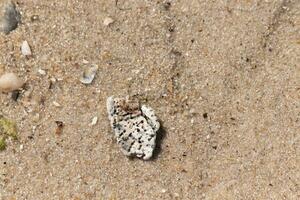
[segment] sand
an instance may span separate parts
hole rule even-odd
[[[300,2],[296,0],[271,0],[215,1],[207,0],[147,1],[121,0],[115,1],[93,0],[86,1],[36,0],[18,0],[17,6],[22,16],[22,22],[16,30],[7,35],[0,34],[0,72],[14,72],[24,80],[26,84],[17,101],[13,100],[10,93],[0,93],[0,108],[1,114],[15,121],[18,127],[19,141],[9,141],[6,151],[0,152],[0,200],[24,200],[51,199],[55,200],[118,199],[300,199],[300,149],[299,138],[300,122]],[[129,159],[122,154],[113,136],[107,116],[105,102],[110,95],[118,96],[135,95],[140,101],[152,107],[164,126],[159,133],[156,153],[152,160]],[[95,64],[100,67],[92,84],[86,86],[79,81],[84,69]],[[20,47],[25,40],[29,43],[33,56],[26,57],[21,54]],[[64,123],[61,133],[57,134],[57,120]],[[114,20],[108,25],[103,23],[108,17]],[[99,117],[96,125],[90,125],[94,117]]]

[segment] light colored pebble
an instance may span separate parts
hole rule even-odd
[[[40,116],[39,113],[37,113],[33,116],[32,121],[34,122],[38,122],[40,120]]]
[[[57,79],[55,77],[51,77],[50,80],[52,83],[56,83]]]
[[[53,100],[53,105],[57,107],[60,107],[61,106],[58,102],[54,101]]]
[[[107,26],[108,26],[114,22],[114,20],[112,18],[108,17],[106,17],[103,22],[104,25]]]
[[[38,72],[39,74],[44,76],[45,74],[46,76],[46,71],[42,69],[39,69]]]
[[[37,126],[32,126],[32,131],[34,134],[35,130],[36,132]]]
[[[5,73],[7,74],[3,74],[0,78],[0,91],[3,92],[10,92],[18,89],[22,87],[24,83],[18,76],[13,73]]]
[[[27,41],[23,41],[22,45],[21,46],[21,51],[24,56],[28,56],[32,55],[31,49]]]
[[[97,124],[98,118],[96,115],[94,118],[93,116],[92,123],[91,121],[90,125],[93,126]]]
[[[89,67],[85,69],[80,80],[83,84],[91,84],[94,79],[98,69],[98,66],[96,65],[91,66],[93,67]]]

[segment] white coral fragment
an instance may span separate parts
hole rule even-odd
[[[107,104],[108,116],[110,123],[115,135],[117,142],[120,147],[122,152],[127,156],[135,156],[142,159],[147,160],[151,158],[153,154],[155,147],[156,133],[159,129],[160,125],[156,116],[152,108],[148,107],[144,105],[141,108],[137,101],[126,98],[119,98],[109,97],[107,100]]]

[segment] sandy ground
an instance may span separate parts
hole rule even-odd
[[[2,72],[15,72],[26,81],[26,85],[18,100],[14,101],[9,94],[0,94],[0,113],[17,122],[19,135],[19,141],[9,141],[8,148],[0,153],[0,200],[20,200],[57,199],[61,200],[112,199],[300,199],[300,148],[299,139],[300,121],[300,0],[233,0],[229,1],[195,0],[162,1],[128,0],[111,1],[97,0],[78,1],[44,0],[18,0],[17,6],[22,14],[22,22],[19,27],[8,35],[0,34],[0,66]],[[105,101],[109,95],[121,96],[136,95],[140,101],[154,108],[163,125],[159,134],[158,147],[153,160],[129,159],[122,154],[113,137],[106,112]],[[87,86],[79,82],[83,69],[96,63],[100,67],[93,83]],[[26,39],[34,52],[30,59],[21,55],[20,46]],[[64,122],[63,134],[55,135],[57,120]],[[102,23],[107,16],[115,20],[113,24],[106,26]],[[94,126],[89,125],[96,115],[100,121]],[[46,75],[38,74],[39,69],[46,70]]]

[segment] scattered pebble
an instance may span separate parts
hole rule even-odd
[[[24,84],[24,83],[18,76],[13,73],[5,73],[7,74],[3,74],[0,78],[0,91],[5,92],[9,92],[14,91],[21,88]]]
[[[37,15],[32,15],[30,18],[31,22],[39,21],[39,16]]]
[[[49,83],[48,89],[53,89],[55,84],[57,81],[55,77],[51,77]]]
[[[0,3],[0,32],[2,32],[6,34],[8,34],[12,31],[17,28],[19,21],[20,23],[21,17],[21,16],[19,12],[16,8],[15,4],[10,0],[1,0]]]
[[[35,130],[36,132],[37,126],[32,126],[32,131],[34,134]]]
[[[85,69],[80,80],[83,84],[91,84],[94,79],[98,69],[98,66],[96,65],[91,66],[93,67],[89,67]]]
[[[51,82],[55,83],[57,81],[55,77],[51,77],[50,80]]]
[[[93,116],[92,123],[91,121],[90,125],[93,126],[97,124],[98,118],[96,115],[94,118]]]
[[[53,100],[53,105],[57,107],[60,107],[61,106],[58,102],[54,101]]]
[[[20,146],[20,147],[21,152],[24,148],[24,145],[22,143]]]
[[[31,49],[27,41],[23,41],[22,45],[21,46],[21,51],[24,56],[31,56],[32,54]]]
[[[33,115],[35,116],[32,117],[32,121],[36,123],[40,120],[40,115],[41,114],[37,113]]]
[[[107,26],[108,26],[114,22],[114,20],[112,18],[108,17],[106,17],[103,22],[104,25]]]
[[[46,76],[46,71],[42,69],[38,69],[38,72],[39,74],[44,76],[45,74]]]

